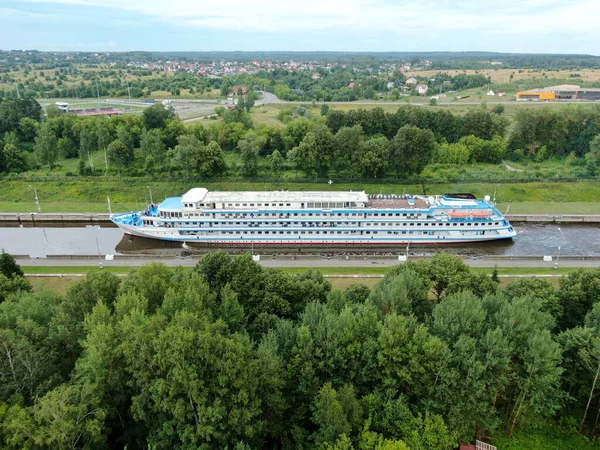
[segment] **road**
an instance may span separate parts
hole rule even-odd
[[[178,266],[189,267],[195,266],[198,261],[198,257],[182,258],[161,257],[147,258],[138,258],[134,257],[118,258],[112,261],[100,260],[94,257],[87,257],[83,258],[42,258],[38,259],[22,258],[17,258],[17,264],[24,266],[53,267],[83,267],[96,266],[101,262],[104,267],[136,267],[154,262],[159,262],[172,267]],[[556,264],[562,268],[600,268],[600,258],[592,259],[571,258],[561,257],[558,262],[545,262],[540,258],[487,258],[477,258],[463,259],[466,264],[474,268],[492,268],[496,266],[500,268],[545,268],[552,269]],[[319,258],[311,259],[263,259],[259,262],[263,267],[284,268],[355,268],[378,267],[389,267],[399,264],[398,259],[389,259],[366,257],[362,259],[352,259],[348,260]]]

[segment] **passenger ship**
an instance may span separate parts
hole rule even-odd
[[[213,247],[256,245],[322,246],[326,247],[366,245],[392,246],[400,244],[442,244],[487,241],[513,238],[517,233],[487,196],[481,201],[471,194],[447,194],[440,196],[398,195],[368,195],[364,192],[298,192],[284,191],[262,192],[210,192],[204,188],[194,188],[180,197],[168,198],[158,205],[150,204],[145,211],[111,215],[111,220],[127,234],[155,239],[203,244]]]

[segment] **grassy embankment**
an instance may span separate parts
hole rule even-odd
[[[151,186],[155,203],[166,197],[180,195],[192,187],[203,186],[211,190],[347,190],[365,190],[369,193],[423,193],[422,185],[405,185],[389,183],[335,183],[330,186],[325,182],[305,183],[290,181],[266,182],[192,180],[178,181],[155,181],[145,178],[124,178],[120,180],[105,180],[99,177],[68,181],[49,181],[35,182],[27,180],[0,180],[0,212],[29,212],[36,211],[34,192],[36,188],[43,212],[107,212],[107,196],[110,196],[113,212],[142,209],[150,197],[146,186]],[[440,194],[446,192],[471,192],[480,197],[493,194],[495,188],[499,207],[503,212],[510,205],[510,213],[587,214],[600,214],[600,183],[589,181],[574,182],[540,182],[501,184],[491,183],[451,183],[426,185],[427,194]]]
[[[100,269],[96,266],[83,266],[79,267],[63,266],[48,267],[42,266],[22,266],[25,274],[62,274],[62,277],[27,277],[36,290],[50,290],[62,293],[72,284],[81,279],[77,274],[83,274]],[[334,288],[344,289],[353,284],[365,284],[371,289],[380,282],[383,275],[388,271],[389,267],[343,268],[317,268],[327,277]],[[565,275],[576,269],[570,268],[561,268],[557,270],[550,268],[498,268],[498,272],[501,277],[499,286],[503,287],[525,275],[535,276],[544,275],[555,275],[547,279],[557,287],[560,279],[557,275]],[[100,270],[122,275],[126,274],[133,268],[127,267],[105,267]],[[300,273],[309,269],[303,268],[282,268],[281,270],[291,274]],[[473,268],[471,271],[491,274],[492,268]],[[337,275],[353,275],[353,277],[334,277]]]

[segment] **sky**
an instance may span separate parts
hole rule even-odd
[[[112,0],[0,0],[0,49],[34,49],[48,51],[236,51],[489,51],[519,53],[563,53],[600,54],[600,0],[411,0]]]

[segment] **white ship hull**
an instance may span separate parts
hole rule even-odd
[[[459,231],[451,231],[446,235],[440,235],[428,237],[424,236],[410,238],[406,237],[348,236],[323,237],[301,236],[289,237],[285,235],[280,238],[238,236],[234,237],[224,236],[181,236],[177,230],[136,227],[119,224],[118,225],[126,234],[146,238],[169,241],[230,246],[270,245],[291,246],[302,245],[306,246],[357,245],[401,246],[412,245],[428,245],[455,244],[473,242],[485,242],[512,238],[516,236],[516,232],[511,232],[507,230],[500,230],[497,234],[479,235],[472,235]]]

